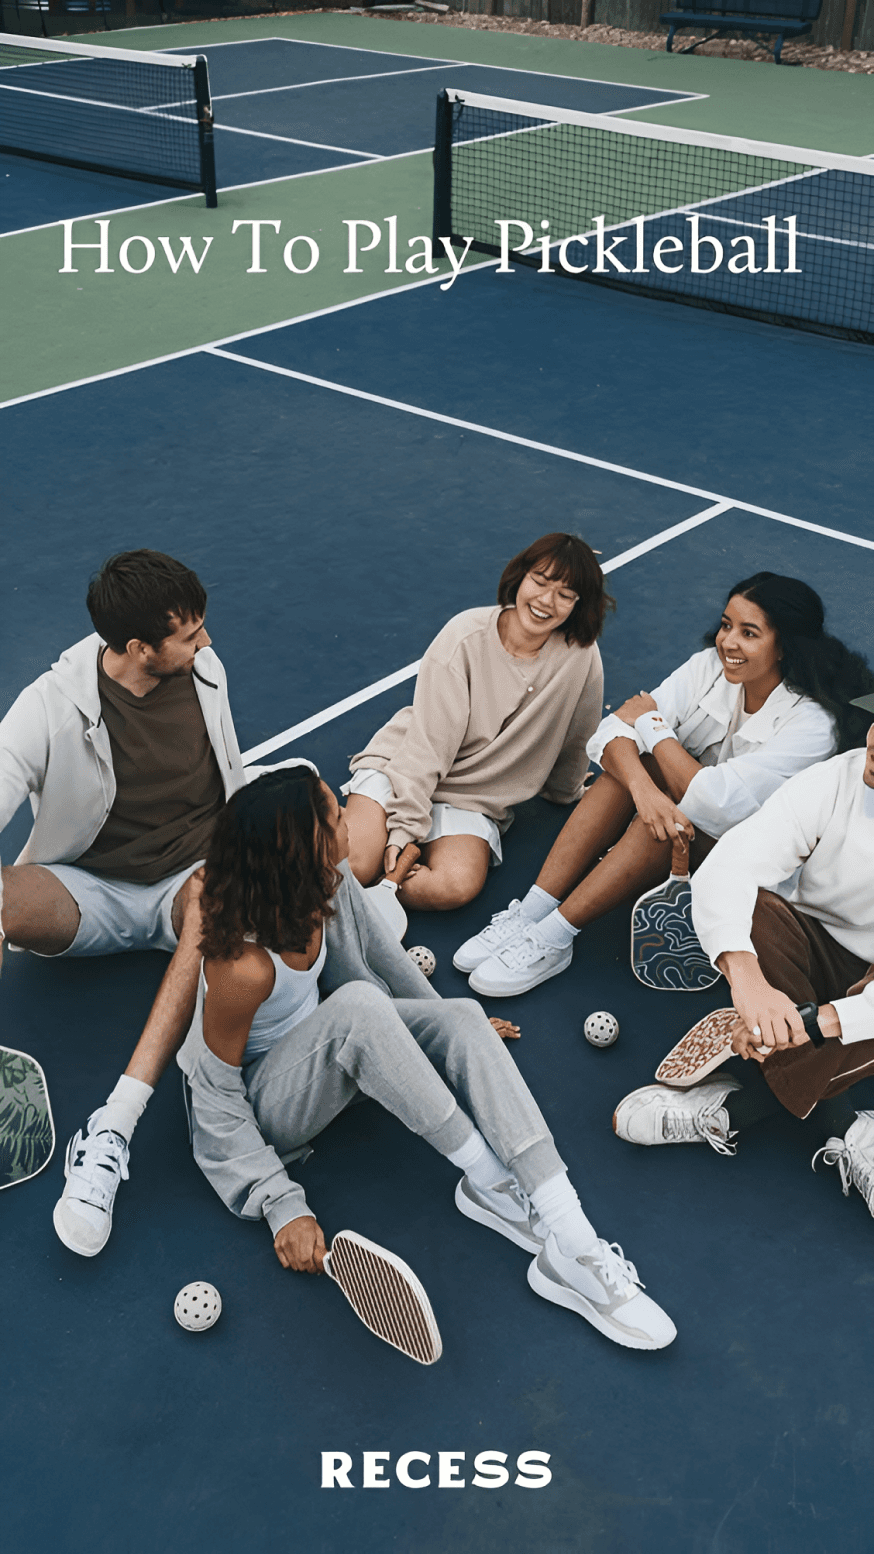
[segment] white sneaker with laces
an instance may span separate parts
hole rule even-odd
[[[514,937],[522,923],[527,920],[522,916],[521,901],[515,898],[506,909],[493,915],[489,925],[477,935],[464,942],[454,954],[453,963],[456,969],[467,974],[471,973],[484,961],[492,957],[510,938]]]
[[[717,1153],[728,1155],[736,1154],[735,1132],[730,1131],[728,1115],[723,1104],[728,1094],[743,1087],[733,1077],[725,1075],[683,1091],[656,1085],[643,1087],[632,1092],[620,1102],[613,1116],[613,1129],[620,1138],[640,1145],[652,1145],[707,1142]]]
[[[545,1231],[529,1199],[513,1177],[489,1189],[476,1188],[465,1175],[458,1182],[455,1194],[456,1205],[462,1214],[497,1231],[518,1246],[530,1251],[539,1252],[545,1244]]]
[[[530,1287],[546,1299],[578,1313],[605,1335],[624,1347],[652,1350],[666,1347],[676,1336],[676,1326],[662,1309],[646,1295],[634,1265],[624,1257],[621,1247],[599,1239],[590,1253],[574,1258],[565,1257],[560,1251],[554,1236],[550,1234],[543,1249],[530,1265],[527,1276]]]
[[[66,1184],[62,1196],[54,1207],[53,1220],[56,1233],[67,1248],[85,1257],[97,1255],[105,1246],[111,1231],[114,1200],[120,1182],[129,1178],[128,1166],[129,1150],[127,1141],[119,1134],[99,1127],[103,1108],[90,1116],[86,1133],[80,1131],[69,1141],[65,1163]]]
[[[535,923],[522,920],[517,932],[502,948],[478,966],[469,978],[469,985],[474,991],[489,996],[511,996],[523,993],[567,969],[573,959],[573,945],[558,949],[546,943]]]
[[[870,1213],[874,1217],[874,1112],[863,1111],[858,1113],[855,1121],[851,1124],[843,1138],[831,1137],[823,1147],[815,1153],[811,1163],[815,1171],[818,1158],[822,1156],[824,1165],[838,1165],[843,1194],[848,1197],[850,1185],[855,1186],[863,1198]]]

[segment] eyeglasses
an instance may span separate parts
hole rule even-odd
[[[532,582],[538,590],[544,593],[551,593],[560,605],[571,608],[579,601],[579,595],[540,571],[531,571],[528,575]]]

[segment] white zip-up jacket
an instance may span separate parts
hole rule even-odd
[[[742,687],[733,685],[725,678],[716,648],[708,648],[692,656],[651,692],[659,711],[687,753],[706,762],[691,780],[679,805],[690,821],[711,837],[719,837],[755,812],[787,779],[833,755],[838,744],[833,719],[818,702],[790,690],[783,681],[774,689],[760,710],[747,718],[727,739],[739,708]],[[607,743],[618,737],[633,739],[642,755],[647,748],[633,727],[612,713],[604,719],[586,746],[589,758],[599,764]]]
[[[30,798],[35,824],[17,863],[73,863],[86,851],[102,829],[117,795],[109,735],[102,719],[97,674],[98,654],[104,643],[95,633],[66,650],[55,664],[20,694],[0,724],[0,832],[9,822],[26,797]],[[244,771],[230,709],[224,668],[212,648],[201,648],[196,655],[193,682],[227,798],[256,773]]]

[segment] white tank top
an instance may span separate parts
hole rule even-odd
[[[267,948],[266,952],[275,966],[275,981],[273,990],[260,1006],[253,1019],[242,1061],[244,1065],[255,1057],[261,1056],[317,1008],[320,1000],[317,980],[324,966],[326,957],[326,936],[323,924],[321,948],[313,966],[306,970],[296,970],[286,965],[279,955]]]

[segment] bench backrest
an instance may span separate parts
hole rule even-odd
[[[735,14],[739,17],[781,18],[804,21],[815,21],[819,16],[823,0],[714,0],[681,0],[674,0],[677,9],[695,13],[727,15]]]

